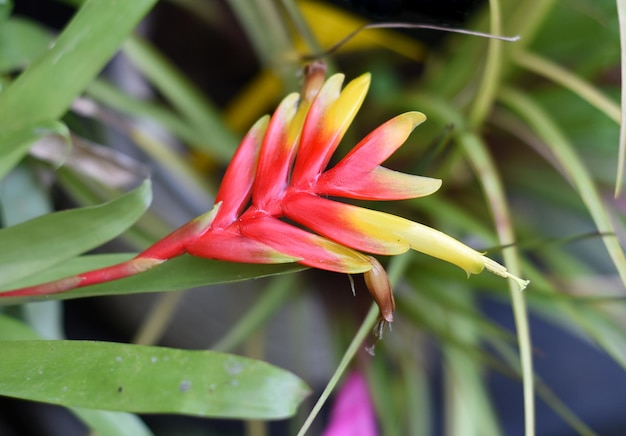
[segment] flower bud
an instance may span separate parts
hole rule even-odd
[[[364,273],[364,277],[367,288],[379,307],[381,314],[385,321],[391,323],[393,320],[393,312],[395,309],[395,303],[391,286],[387,273],[382,266],[374,257],[368,256],[368,258],[372,266],[372,269]]]

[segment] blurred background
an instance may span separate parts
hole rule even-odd
[[[270,113],[283,96],[299,88],[306,59],[321,57],[332,72],[344,72],[348,80],[368,71],[373,75],[371,91],[336,155],[340,156],[373,128],[405,110],[420,110],[430,118],[385,165],[408,173],[441,178],[444,187],[430,198],[378,204],[374,207],[428,224],[498,258],[506,249],[500,228],[510,226],[524,277],[532,282],[522,295],[528,305],[537,388],[537,434],[552,436],[575,434],[617,435],[626,432],[622,401],[626,396],[624,286],[605,244],[607,238],[623,240],[625,199],[613,197],[618,163],[620,65],[619,28],[615,1],[501,1],[502,35],[522,35],[522,41],[501,44],[496,74],[489,68],[488,39],[424,29],[366,29],[329,54],[325,52],[363,24],[381,22],[420,23],[488,31],[489,2],[474,0],[312,1],[280,0],[165,0],[158,3],[125,46],[64,118],[75,135],[73,164],[57,169],[52,158],[34,154],[0,184],[3,226],[22,219],[12,215],[18,200],[20,213],[34,215],[43,207],[59,210],[102,201],[112,190],[127,191],[149,175],[153,179],[154,201],[147,216],[122,237],[101,248],[99,252],[137,251],[210,208],[227,161],[246,130],[263,114]],[[404,255],[401,279],[395,288],[398,310],[393,327],[376,346],[375,356],[361,352],[351,368],[366,376],[381,435],[524,435],[524,408],[514,309],[505,281],[480,275],[467,280],[462,270],[416,253]],[[310,270],[293,274],[167,294],[145,294],[68,300],[55,310],[67,338],[156,344],[187,349],[214,349],[242,354],[273,363],[302,377],[314,390],[297,418],[268,424],[162,415],[141,416],[156,435],[293,435],[325,386],[372,301],[358,277],[355,297],[344,275]],[[88,430],[64,408],[0,398],[0,434],[84,435]],[[75,13],[75,1],[15,0],[12,16],[25,20],[45,36],[32,37],[32,57],[39,41],[61,31]],[[332,399],[309,433],[322,435]],[[605,211],[615,229],[609,233],[599,224],[597,207]],[[504,202],[489,189],[494,173],[505,191]],[[175,112],[191,118],[189,125],[176,124]],[[478,145],[468,145],[466,134],[474,135]],[[580,81],[568,85],[569,73]],[[591,195],[580,186],[593,186]]]

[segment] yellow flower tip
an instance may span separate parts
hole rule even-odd
[[[326,100],[327,104],[330,104],[338,98],[341,92],[341,88],[345,78],[345,75],[341,73],[337,73],[332,75],[328,78],[319,92],[320,96],[319,98]]]
[[[363,87],[367,90],[368,89],[371,82],[371,73],[367,72],[356,78],[351,81],[350,83],[354,83],[354,86]]]
[[[383,267],[375,258],[368,256],[370,262],[372,267],[370,270],[364,273],[365,282],[369,291],[379,307],[382,317],[386,322],[391,323],[393,320],[393,313],[395,309],[395,303],[391,286],[389,279]]]
[[[411,131],[424,122],[428,118],[423,113],[415,111],[411,111],[400,115],[398,118],[403,118],[410,122],[411,124]]]
[[[504,266],[489,258],[485,256],[483,256],[485,268],[492,273],[502,277],[511,279],[516,282],[522,292],[527,286],[531,281],[522,279],[510,273]]]
[[[413,186],[415,196],[412,198],[416,198],[430,195],[434,193],[440,189],[442,185],[442,180],[434,178],[418,176],[412,176]]]
[[[362,104],[368,91],[371,80],[370,74],[366,73],[349,82],[328,110],[326,118],[329,122],[329,128],[332,130],[345,131],[352,121]],[[327,86],[334,78],[336,75],[327,80]],[[341,78],[343,81],[343,74]]]

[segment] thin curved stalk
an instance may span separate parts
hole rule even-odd
[[[296,436],[304,436],[310,427],[342,376],[355,355],[357,353],[366,337],[371,333],[378,318],[379,314],[378,306],[374,303],[370,308],[367,315],[343,356],[333,375],[300,429]]]
[[[484,190],[493,215],[497,233],[500,243],[504,245],[513,244],[515,240],[510,213],[501,181],[492,158],[488,153],[485,145],[479,137],[470,133],[464,133],[458,136],[458,141],[465,149],[468,159],[474,168]],[[531,436],[535,435],[535,422],[534,383],[531,338],[526,303],[523,295],[514,282],[509,281],[510,292],[519,345],[524,396],[525,434]],[[512,246],[503,251],[504,263],[512,274],[520,275],[520,262],[517,250]]]
[[[168,326],[172,320],[182,298],[186,294],[183,292],[169,292],[158,296],[154,304],[143,323],[138,330],[132,342],[139,345],[154,345],[159,342]]]
[[[377,305],[373,303],[369,310],[359,329],[344,354],[339,364],[330,380],[301,427],[296,436],[304,436],[312,424],[314,420],[334,389],[350,363],[360,348],[367,335],[371,333],[379,317],[380,313]],[[410,260],[411,254],[407,253],[393,258],[390,262],[388,274],[389,280],[393,287],[399,280]]]
[[[546,78],[566,88],[575,93],[602,112],[617,123],[620,123],[621,116],[620,111],[620,107],[614,102],[588,83],[566,69],[551,61],[543,57],[525,50],[519,50],[513,55],[513,59],[518,65]]]
[[[543,24],[544,19],[548,16],[557,0],[543,0],[539,1],[533,0],[526,0],[521,2],[509,2],[512,3],[517,3],[517,9],[509,8],[508,12],[511,19],[510,25],[508,26],[508,31],[521,36],[520,42],[516,45],[516,49],[521,49],[530,45]]]
[[[501,245],[508,245],[514,242],[512,223],[501,181],[493,161],[480,137],[464,129],[465,123],[460,114],[441,99],[425,95],[420,95],[416,97],[422,109],[441,124],[453,123],[459,130],[453,137],[462,147],[482,186],[493,215],[497,234]],[[531,340],[526,305],[523,295],[515,284],[509,281],[512,304],[517,330],[524,389],[525,421],[526,436],[535,435],[534,390]],[[513,245],[503,251],[505,266],[514,274],[519,274],[520,268],[520,263],[517,251]]]
[[[626,159],[626,80],[622,79],[621,84],[621,108],[619,145],[619,149],[617,173],[615,188],[615,197],[618,197],[621,191],[624,174],[624,166]],[[626,78],[626,0],[616,0],[618,13],[620,37],[621,77]]]
[[[152,86],[159,90],[187,121],[191,123],[199,135],[204,135],[206,139],[204,143],[196,145],[223,163],[228,163],[238,143],[235,136],[225,125],[221,116],[216,108],[174,65],[149,43],[137,36],[133,36],[126,41],[123,47],[123,51],[129,58],[132,64],[142,72],[149,80]]]
[[[493,105],[500,80],[502,65],[502,41],[493,37],[488,42],[488,51],[484,70],[479,88],[470,113],[468,122],[471,128],[476,128],[481,125]],[[489,0],[490,12],[490,33],[494,35],[500,35],[502,31],[500,8],[499,0]]]
[[[215,351],[228,352],[232,351],[261,326],[276,310],[283,305],[297,287],[295,286],[298,279],[296,275],[284,275],[272,279],[265,288],[260,293],[259,298],[247,312],[245,316],[229,329],[228,333],[212,346],[209,348]]]

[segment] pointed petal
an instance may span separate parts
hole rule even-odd
[[[419,112],[409,112],[391,119],[373,131],[365,138],[333,168],[323,173],[315,184],[314,191],[319,194],[326,195],[344,196],[354,198],[387,200],[413,198],[430,194],[436,191],[441,184],[439,180],[407,175],[378,166],[402,145],[415,127],[427,118]]]
[[[339,243],[361,251],[379,254],[400,254],[409,248],[452,263],[473,274],[481,272],[485,266],[485,256],[451,237],[427,226],[393,215],[320,198],[308,193],[294,193],[287,198],[284,205],[285,215],[291,219]]]
[[[360,108],[369,87],[370,79],[369,74],[363,75],[349,83],[340,94],[340,90],[344,76],[339,73],[330,77],[322,88],[312,104],[304,124],[300,144],[300,150],[295,165],[292,177],[292,186],[307,187],[325,168],[343,136]]]
[[[216,197],[215,203],[222,202],[219,212],[213,222],[213,227],[224,227],[233,222],[249,201],[252,186],[256,172],[257,160],[264,134],[268,124],[269,117],[265,116],[257,121],[243,139],[231,161],[227,169]]]
[[[357,250],[375,254],[394,255],[406,252],[410,247],[408,242],[393,233],[394,226],[402,225],[402,219],[391,215],[321,198],[312,194],[304,192],[290,193],[283,203],[283,210],[287,217],[334,241]]]
[[[438,190],[442,183],[439,179],[411,175],[395,171],[382,167],[378,167],[368,173],[362,174],[357,171],[341,173],[337,172],[330,174],[325,172],[315,186],[316,194],[368,200],[394,200],[416,198],[432,194]]]
[[[270,264],[279,263],[286,263],[298,261],[299,259],[277,251],[271,247],[256,240],[245,237],[240,233],[235,224],[225,229],[212,229],[200,238],[196,239],[185,244],[185,248],[188,253],[194,256],[211,259],[234,262]]]
[[[295,153],[299,131],[290,128],[296,114],[299,95],[293,92],[283,100],[274,113],[271,119],[264,138],[259,158],[257,170],[257,176],[253,186],[252,201],[258,208],[265,209],[275,199],[281,197],[287,185],[289,173]]]
[[[425,115],[419,112],[408,112],[401,115],[397,116],[381,125],[369,134],[354,147],[335,167],[328,171],[342,173],[357,171],[364,173],[370,171],[378,166],[396,151],[406,140],[414,128],[426,120]]]
[[[394,232],[399,236],[407,240],[410,244],[412,249],[448,262],[458,266],[464,270],[468,274],[478,274],[485,268],[485,258],[482,254],[459,241],[444,233],[430,227],[414,222],[405,219],[406,225],[398,227]]]
[[[347,273],[360,273],[370,270],[372,266],[367,257],[358,252],[329,240],[286,223],[264,213],[260,213],[241,220],[242,234],[250,239],[254,239],[272,247],[276,250],[287,255],[299,258],[298,262],[312,267],[331,271]]]
[[[222,203],[216,203],[212,210],[208,211],[175,230],[139,254],[137,257],[147,259],[168,259],[185,253],[185,244],[202,236],[212,225],[217,214],[221,207]]]

